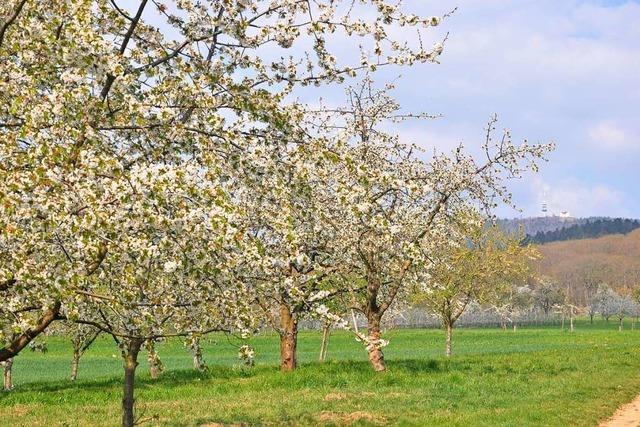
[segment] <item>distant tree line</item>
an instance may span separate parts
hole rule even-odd
[[[542,232],[538,232],[534,235],[527,235],[524,243],[530,243],[543,244],[558,241],[563,241],[580,239],[595,238],[612,234],[626,234],[640,227],[640,221],[632,219],[614,218],[602,218],[604,219],[589,220],[585,223],[581,224],[576,224],[551,231]]]

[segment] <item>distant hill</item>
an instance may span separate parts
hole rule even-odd
[[[600,217],[582,218],[572,218],[552,216],[545,217],[503,220],[498,221],[499,226],[508,232],[518,232],[523,229],[526,236],[526,242],[531,243],[543,244],[551,242],[595,238],[615,234],[627,234],[636,229],[640,228],[640,221],[633,219]]]
[[[524,230],[524,234],[532,236],[538,234],[536,233],[554,231],[566,227],[574,225],[586,223],[589,218],[579,218],[552,216],[546,217],[536,217],[509,219],[498,219],[497,223],[500,228],[509,233],[518,233],[522,227]]]
[[[539,232],[532,236],[528,236],[527,240],[532,243],[543,244],[558,241],[562,241],[591,238],[597,238],[603,236],[615,234],[627,234],[636,229],[640,228],[640,221],[629,219],[616,218],[614,219],[603,219],[589,220],[585,223],[573,225],[551,231]]]
[[[628,293],[634,288],[640,285],[640,228],[625,235],[618,234],[592,239],[588,239],[561,241],[539,245],[538,248],[542,256],[536,263],[537,274],[554,278],[567,289],[573,299],[584,305],[586,289],[601,283],[606,283],[623,293]]]

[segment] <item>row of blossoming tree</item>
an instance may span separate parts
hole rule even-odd
[[[341,307],[361,311],[368,321],[367,333],[358,333],[375,371],[385,370],[380,323],[387,312],[418,286],[428,291],[432,263],[441,248],[465,245],[465,229],[482,222],[481,212],[490,212],[497,201],[511,202],[503,179],[518,177],[550,149],[548,145],[513,145],[507,132],[494,139],[495,119],[489,123],[480,162],[459,147],[452,153],[422,152],[390,131],[398,121],[426,117],[402,114],[387,87],[377,90],[368,76],[381,68],[438,62],[444,42],[425,47],[419,33],[440,24],[448,15],[424,18],[407,12],[401,5],[381,0],[212,0],[208,1],[12,0],[0,4],[0,315],[3,327],[0,361],[9,361],[57,322],[88,326],[112,336],[120,347],[124,361],[123,426],[134,425],[134,381],[139,351],[160,338],[188,337],[198,358],[198,338],[214,330],[244,336],[256,331],[263,319],[280,333],[283,371],[296,368],[297,322],[308,315],[342,323]],[[292,100],[299,86],[339,85],[359,75],[362,82],[347,89],[347,101],[343,107],[310,106]],[[360,53],[354,64],[331,53],[351,44]],[[409,41],[395,36],[399,29],[416,33]],[[83,352],[85,336],[77,346]]]

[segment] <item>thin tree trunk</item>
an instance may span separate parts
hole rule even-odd
[[[298,329],[297,320],[286,304],[281,304],[280,309],[280,319],[281,323],[280,338],[280,350],[281,362],[280,366],[282,371],[293,371],[297,366],[297,337]]]
[[[81,355],[80,351],[76,350],[74,350],[71,366],[71,381],[75,381],[77,379],[78,373],[78,368]]]
[[[592,313],[590,313],[590,324],[593,324],[594,320],[594,314]]]
[[[571,308],[570,317],[570,332],[573,333],[574,331],[574,321],[573,312],[573,308]]]
[[[351,313],[352,319],[355,333],[358,334],[359,331],[358,330],[357,320],[356,319],[355,312],[352,308]]]
[[[128,344],[127,352],[123,351],[124,382],[122,404],[122,427],[133,427],[135,422],[134,407],[135,401],[134,397],[135,375],[136,369],[138,365],[138,354],[143,343],[143,339],[131,339]]]
[[[623,331],[623,318],[620,318],[619,321],[619,331]]]
[[[517,323],[514,322],[513,325],[513,332],[516,332],[517,330]]]
[[[4,366],[3,381],[3,390],[8,391],[12,389],[13,388],[12,379],[12,372],[13,358],[9,358],[3,362]]]
[[[367,348],[369,359],[374,371],[381,372],[386,370],[386,366],[382,349],[380,345],[381,333],[380,322],[381,324],[381,316],[377,313],[370,313],[368,316],[368,337],[369,343]]]
[[[328,323],[324,323],[326,324],[323,324],[323,330],[322,341],[319,359],[320,362],[324,362],[326,358],[329,338],[330,336],[330,326]]]
[[[565,327],[565,314],[563,309],[562,315],[561,326],[561,330],[564,331]]]
[[[452,353],[452,332],[453,328],[450,322],[445,325],[446,333],[446,348],[445,353],[446,357],[450,357]]]

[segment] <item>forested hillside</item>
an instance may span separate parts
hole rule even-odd
[[[540,217],[516,219],[502,219],[497,222],[502,229],[509,233],[523,233],[527,236],[525,242],[541,244],[559,241],[592,238],[615,234],[626,234],[640,227],[640,221],[635,219],[597,217],[583,218],[572,218],[551,216],[549,217]]]
[[[527,235],[533,236],[539,233],[543,233],[556,230],[574,225],[583,224],[590,220],[587,218],[579,218],[552,216],[546,217],[536,217],[505,219],[499,219],[497,222],[498,226],[507,232],[512,233],[520,232],[521,230]]]
[[[605,283],[621,293],[630,294],[634,288],[640,285],[640,228],[626,235],[621,234],[606,236],[595,239],[584,239],[550,243],[537,246],[543,257],[535,264],[538,275],[551,277],[563,288],[574,302],[584,305],[586,296],[595,287],[601,283]]]
[[[533,243],[542,244],[557,241],[563,241],[590,238],[594,238],[614,234],[626,234],[640,227],[640,221],[636,220],[617,218],[613,219],[607,218],[601,219],[589,219],[584,223],[578,223],[573,225],[550,231],[542,232],[538,232],[534,235],[528,235],[527,240]]]

